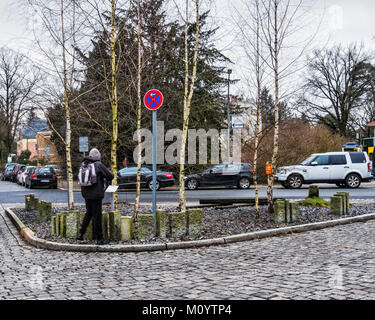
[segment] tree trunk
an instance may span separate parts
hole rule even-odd
[[[188,44],[188,0],[186,0],[185,34],[185,75],[184,88],[185,88],[184,95],[184,103],[183,122],[182,137],[180,153],[179,187],[179,211],[186,211],[186,205],[185,182],[185,158],[186,144],[189,120],[191,100],[193,95],[196,73],[197,67],[197,63],[199,44],[199,0],[196,0],[196,24],[195,43],[193,63],[193,71],[192,71],[190,87],[189,86],[189,67]]]
[[[279,58],[278,56],[279,52],[278,48],[279,44],[278,33],[279,33],[278,24],[278,4],[276,0],[274,3],[274,40],[273,56],[274,62],[274,77],[275,93],[274,114],[275,122],[274,127],[274,131],[273,150],[271,163],[272,167],[271,173],[269,177],[268,184],[267,192],[268,204],[268,210],[271,214],[273,211],[273,190],[274,178],[276,170],[276,164],[278,152],[279,136]]]
[[[111,167],[114,178],[111,185],[117,186],[117,152],[118,130],[118,116],[117,112],[118,108],[117,83],[117,77],[116,54],[115,50],[116,44],[116,33],[115,10],[115,0],[112,0],[111,29],[111,60],[111,94],[112,120],[112,126],[111,149]],[[118,195],[115,191],[114,198],[114,208],[116,211],[118,200]]]
[[[140,4],[138,0],[138,30],[137,34],[138,42],[138,59],[137,82],[137,97],[138,101],[137,110],[137,135],[138,151],[137,165],[136,188],[136,196],[134,206],[134,211],[133,215],[134,219],[137,219],[137,215],[138,211],[140,195],[141,170],[141,157],[142,151],[140,147],[141,141],[141,109],[142,105],[141,94],[141,75],[142,71],[141,40],[141,25]]]

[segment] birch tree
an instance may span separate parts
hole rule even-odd
[[[140,1],[138,0],[137,7],[137,15],[138,19],[137,24],[137,48],[138,54],[137,77],[137,142],[139,146],[142,142],[141,129],[142,104],[141,93],[141,87],[142,65],[142,57],[141,38],[142,24],[141,20],[141,16]],[[138,148],[137,164],[136,187],[136,196],[134,206],[134,211],[133,216],[136,220],[138,210],[140,197],[141,175],[141,155],[142,151],[141,148]]]
[[[253,177],[255,193],[255,208],[256,216],[259,216],[259,189],[257,181],[258,165],[258,155],[260,142],[261,126],[260,116],[261,106],[261,92],[264,80],[264,75],[266,66],[264,61],[268,59],[266,52],[264,52],[264,45],[261,41],[261,25],[263,17],[260,5],[260,0],[255,0],[250,3],[246,1],[243,2],[244,10],[235,10],[236,15],[235,19],[237,26],[240,31],[241,43],[243,43],[242,48],[245,53],[248,68],[246,68],[245,80],[254,93],[253,95],[256,107],[256,117],[254,145],[253,168],[254,172]]]
[[[279,146],[279,103],[283,94],[285,97],[287,90],[291,91],[291,85],[292,79],[299,70],[298,62],[300,62],[301,58],[314,38],[318,29],[305,33],[304,27],[310,21],[306,20],[308,7],[308,0],[261,0],[261,9],[264,13],[264,17],[261,24],[261,37],[262,41],[267,48],[270,59],[263,59],[270,71],[270,75],[273,80],[274,99],[273,149],[271,161],[272,167],[272,171],[268,178],[267,195],[269,212],[273,212],[273,192],[274,178],[276,171]],[[288,80],[289,82],[282,91],[280,87],[281,80]],[[302,34],[302,39],[298,39],[298,33]]]
[[[184,46],[185,68],[184,90],[183,111],[183,118],[182,135],[180,151],[179,187],[179,211],[186,211],[185,179],[185,163],[186,145],[190,111],[191,102],[194,90],[195,78],[196,78],[198,54],[199,42],[199,0],[195,0],[195,14],[196,18],[195,25],[195,45],[194,47],[192,72],[190,74],[188,38],[189,18],[189,0],[186,0],[185,7],[185,31]]]
[[[40,95],[39,106],[41,110],[46,116],[46,103],[53,103],[61,105],[64,111],[65,121],[65,133],[61,133],[58,129],[54,127],[48,117],[47,118],[51,127],[64,144],[67,170],[68,194],[68,207],[71,211],[74,207],[73,186],[73,176],[71,152],[71,111],[70,109],[71,97],[74,90],[75,79],[77,79],[76,58],[74,51],[77,44],[77,35],[79,28],[76,18],[76,0],[27,0],[37,18],[37,21],[41,23],[41,29],[34,28],[35,41],[40,54],[39,64],[43,66],[46,80],[40,90]],[[47,83],[52,80],[52,85]],[[50,98],[46,102],[46,96]]]
[[[120,65],[124,58],[120,40],[122,31],[119,22],[120,18],[118,15],[120,11],[125,11],[124,7],[127,1],[111,0],[88,0],[79,6],[86,18],[86,25],[91,31],[104,45],[104,50],[100,52],[101,58],[101,70],[103,71],[99,76],[104,79],[104,85],[106,89],[112,113],[111,114],[112,130],[110,131],[101,124],[100,119],[94,118],[86,108],[81,103],[80,105],[85,111],[96,125],[102,129],[103,134],[109,136],[111,140],[111,170],[115,176],[112,181],[112,185],[117,186],[117,169],[118,165],[117,160],[118,136],[119,136],[118,127],[119,120],[118,116],[119,100],[118,78]],[[118,202],[118,195],[116,191],[114,195],[114,205],[116,211]],[[109,18],[110,29],[108,38],[106,37],[107,27],[107,22],[106,17]],[[107,56],[109,56],[109,71],[107,68]]]

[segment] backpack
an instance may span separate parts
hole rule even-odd
[[[80,167],[78,175],[78,181],[79,185],[84,186],[90,186],[94,185],[97,181],[97,177],[94,163],[91,163],[83,162]]]

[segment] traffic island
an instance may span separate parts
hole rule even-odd
[[[126,204],[119,205],[117,214],[120,219],[120,240],[110,241],[109,246],[96,246],[96,241],[90,237],[83,241],[77,240],[74,236],[78,228],[78,216],[81,225],[85,207],[77,205],[75,207],[75,214],[63,207],[53,207],[50,222],[41,221],[38,210],[26,211],[25,207],[12,209],[18,220],[22,222],[28,230],[32,230],[33,234],[30,244],[35,244],[36,238],[40,240],[37,246],[44,246],[40,243],[47,243],[49,249],[60,250],[83,251],[116,251],[121,252],[125,251],[160,250],[217,245],[269,236],[279,235],[279,230],[290,230],[286,233],[294,232],[304,225],[305,231],[311,229],[311,223],[317,223],[317,228],[321,228],[336,225],[331,221],[338,220],[337,225],[341,224],[343,219],[349,218],[351,222],[361,221],[367,212],[375,212],[375,207],[362,206],[358,204],[351,206],[347,217],[332,215],[330,208],[296,206],[294,202],[278,201],[283,204],[282,209],[284,222],[274,222],[274,214],[268,213],[267,206],[259,206],[260,213],[257,217],[254,208],[240,206],[223,209],[219,209],[215,206],[201,208],[197,210],[189,210],[184,213],[177,212],[177,208],[172,206],[160,206],[157,215],[156,233],[149,234],[145,240],[140,240],[133,231],[137,229],[132,218],[133,206]],[[139,215],[148,215],[148,223],[153,218],[150,206],[140,206]],[[103,211],[108,212],[111,205],[103,205]],[[110,227],[110,213],[108,213],[108,235]],[[288,221],[287,210],[285,206],[289,207],[289,223]],[[105,222],[103,222],[103,234],[105,234]],[[49,243],[55,243],[59,245],[53,246]]]

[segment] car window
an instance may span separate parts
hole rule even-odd
[[[352,163],[366,163],[366,159],[364,153],[360,152],[351,152],[349,153]]]
[[[149,173],[152,171],[150,169],[146,167],[142,167],[141,170],[142,173]]]
[[[225,167],[225,171],[228,172],[240,172],[241,168],[241,166],[237,164],[229,164]]]
[[[312,161],[316,158],[316,155],[310,155],[307,159],[300,163],[302,164],[300,165],[309,166]]]
[[[213,173],[218,173],[222,172],[225,165],[223,164],[219,164],[221,165],[217,165],[212,168]]]
[[[40,167],[36,169],[36,173],[39,174],[47,174],[54,173],[53,168],[44,167]]]
[[[346,158],[345,155],[332,155],[330,156],[331,160],[331,165],[343,165],[347,164]]]
[[[137,167],[128,167],[124,168],[119,171],[120,175],[131,174],[135,174],[137,171]]]
[[[312,161],[317,163],[317,165],[328,165],[329,163],[329,155],[322,155],[318,156]]]

